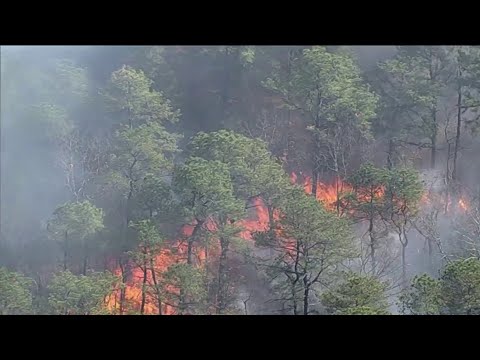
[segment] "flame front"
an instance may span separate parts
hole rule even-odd
[[[154,268],[158,278],[157,282],[162,280],[161,275],[166,272],[171,265],[186,262],[187,240],[193,233],[196,223],[186,225],[181,229],[182,237],[174,242],[170,249],[164,249],[154,258]],[[271,219],[277,221],[281,215],[276,210],[270,218],[269,209],[261,198],[255,198],[252,202],[251,206],[253,214],[248,218],[240,221],[236,224],[244,229],[238,234],[243,240],[252,241],[252,234],[256,232],[264,232],[269,229]],[[352,186],[338,179],[331,184],[326,184],[318,180],[316,198],[324,204],[326,208],[332,211],[336,210],[343,194],[353,190]],[[141,305],[144,271],[138,267],[134,267],[131,278],[125,286],[125,299],[130,306],[138,311]],[[146,294],[146,299],[144,309],[144,314],[161,314],[168,315],[175,314],[175,304],[162,304],[159,312],[159,301],[150,294]],[[297,174],[293,173],[290,176],[291,183],[303,184],[306,193],[312,194],[312,177],[304,177],[303,182]],[[206,251],[200,245],[196,245],[194,249],[197,266],[201,267],[205,265],[206,259]],[[120,289],[107,299],[107,308],[118,313],[119,308]],[[202,226],[214,235],[216,231],[216,224],[208,219]],[[426,205],[435,202],[429,193],[424,193],[421,200],[421,204]],[[458,201],[458,207],[464,211],[468,210],[467,201],[463,198]],[[384,190],[380,189],[374,192],[370,197],[381,198],[384,194]],[[151,272],[148,272],[146,282],[150,287],[154,283]],[[219,251],[213,245],[209,252],[209,256],[215,255]],[[179,290],[169,286],[165,291],[178,294]],[[119,268],[114,272],[120,276]],[[275,229],[281,236],[281,229]],[[292,252],[295,242],[292,238]]]

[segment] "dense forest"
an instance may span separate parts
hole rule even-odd
[[[268,314],[295,315],[446,315],[453,314],[480,315],[480,81],[480,46],[136,46],[16,47],[1,47],[1,163],[0,314],[115,315],[245,315]]]

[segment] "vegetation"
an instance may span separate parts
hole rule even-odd
[[[297,315],[480,314],[480,210],[479,163],[480,49],[474,46],[399,46],[365,66],[353,48],[314,46],[143,46],[135,47],[90,47],[45,49],[41,47],[1,48],[1,130],[0,314],[50,314],[71,315],[118,314],[286,314]]]

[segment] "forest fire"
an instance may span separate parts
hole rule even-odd
[[[186,263],[188,242],[194,231],[196,223],[184,225],[181,230],[182,236],[171,245],[170,249],[164,249],[153,259],[153,266],[157,277],[156,282],[152,277],[152,271],[147,271],[146,282],[147,286],[153,287],[155,282],[162,283],[162,276],[172,264]],[[238,233],[239,238],[252,242],[254,232],[264,232],[268,230],[270,222],[269,210],[261,198],[255,198],[249,207],[253,213],[247,218],[235,223],[243,230]],[[339,179],[329,185],[319,181],[317,185],[317,192],[316,197],[331,211],[337,211],[342,197],[345,193],[353,191],[352,186]],[[139,309],[142,301],[142,288],[145,275],[144,270],[139,266],[135,266],[130,279],[125,288],[125,298],[131,309]],[[175,315],[177,304],[167,303],[147,293],[145,297],[144,314],[152,314]],[[205,267],[207,260],[207,252],[203,244],[196,244],[193,248],[195,255],[195,262],[198,267]],[[312,193],[312,180],[309,176],[301,178],[293,172],[290,177],[291,182],[303,185],[306,193]],[[112,311],[119,312],[120,289],[107,301],[107,308]],[[202,227],[210,233],[215,234],[217,230],[216,224],[210,219],[203,223]],[[371,194],[367,191],[360,194],[361,198],[372,196],[380,199],[384,194],[384,189],[377,189]],[[420,203],[424,206],[432,203],[433,199],[428,193],[423,193]],[[169,285],[162,285],[165,292],[178,295],[180,290]],[[212,244],[208,250],[210,258],[218,254],[218,245]],[[457,207],[465,212],[468,208],[466,200],[460,199]],[[278,220],[280,215],[277,211],[273,215],[273,220]],[[114,272],[119,276],[120,272],[118,269]],[[161,305],[161,311],[158,310]]]
[[[171,245],[171,249],[164,249],[153,259],[153,267],[155,271],[157,285],[163,281],[161,274],[165,273],[172,264],[186,263],[187,239],[192,236],[196,223],[184,225],[181,230],[182,236]],[[268,230],[270,221],[269,211],[262,198],[254,198],[250,207],[254,213],[248,218],[235,223],[243,230],[237,235],[242,239],[252,241],[254,232],[264,232]],[[334,211],[342,193],[353,190],[350,185],[339,180],[329,185],[319,181],[317,185],[317,197],[329,210]],[[136,310],[140,309],[142,300],[142,290],[145,274],[141,266],[134,266],[131,277],[125,287],[125,302],[128,303],[130,309]],[[167,304],[163,302],[159,311],[159,301],[150,294],[145,294],[144,314],[155,314],[172,315],[176,313],[175,304]],[[119,312],[120,306],[120,288],[107,300],[107,308],[112,311]],[[200,245],[195,245],[194,249],[196,257],[196,262],[199,267],[204,266],[206,261],[206,250]],[[209,219],[202,225],[204,229],[213,234],[216,232],[217,228],[215,223]],[[312,182],[310,177],[305,177],[301,183],[307,193],[312,193]],[[145,285],[153,288],[155,284],[151,269],[147,273]],[[210,246],[209,252],[210,256],[218,252],[218,246]],[[293,172],[290,177],[292,183],[298,183],[299,177]],[[165,288],[166,292],[178,294],[179,290],[171,287]],[[272,215],[274,220],[279,220],[280,213],[276,212]],[[120,270],[116,269],[115,273],[120,276]]]

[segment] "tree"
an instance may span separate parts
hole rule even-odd
[[[207,160],[191,156],[176,172],[173,180],[174,186],[181,199],[189,225],[193,223],[194,229],[187,242],[187,265],[193,265],[193,247],[205,230],[207,224],[213,225],[216,230],[216,236],[219,240],[221,254],[218,267],[218,292],[217,300],[218,304],[217,311],[221,312],[226,306],[224,299],[227,276],[226,262],[232,233],[223,231],[229,227],[228,223],[242,218],[244,213],[243,201],[236,199],[228,165],[217,160]]]
[[[214,133],[199,133],[193,138],[188,147],[188,153],[194,156],[223,164],[227,172],[233,187],[233,195],[238,201],[237,215],[229,220],[240,220],[244,215],[243,209],[240,213],[240,207],[247,208],[252,206],[251,202],[255,199],[262,199],[267,208],[269,216],[269,236],[275,236],[275,211],[279,208],[283,197],[291,187],[287,176],[280,164],[275,161],[268,149],[266,143],[258,139],[252,139],[240,134],[230,131],[222,130]],[[233,222],[232,226],[227,223],[226,218],[214,217],[218,234],[222,233],[225,235],[218,235],[221,251],[219,262],[219,279],[217,289],[223,294],[220,298],[220,308],[225,308],[225,294],[227,294],[227,255],[232,240],[236,238],[240,230]]]
[[[385,196],[387,197],[386,210],[382,215],[388,216],[388,220],[393,226],[397,234],[402,247],[402,275],[404,284],[406,284],[406,270],[407,266],[406,259],[406,249],[408,245],[408,232],[411,227],[413,221],[417,215],[419,205],[423,192],[423,187],[417,172],[413,169],[409,168],[395,168],[389,171]]]
[[[94,272],[87,275],[74,275],[68,270],[55,274],[48,287],[49,293],[48,300],[53,314],[62,315],[91,315],[106,313],[106,304],[104,299],[114,291],[118,279],[110,273],[100,273]]]
[[[265,142],[259,139],[252,139],[231,131],[222,130],[212,133],[199,133],[192,140],[188,149],[191,154],[209,160],[219,161],[227,165],[233,185],[235,196],[244,200],[248,208],[249,202],[255,198],[263,199],[269,211],[270,224],[272,228],[274,208],[290,186],[289,179],[279,163],[274,160]]]
[[[354,315],[373,314],[388,314],[388,305],[385,292],[387,284],[380,281],[374,277],[350,273],[345,276],[345,280],[333,288],[323,293],[321,297],[322,302],[328,314]]]
[[[421,315],[436,315],[440,314],[444,306],[441,295],[442,288],[441,287],[441,281],[435,279],[425,274],[415,276],[412,281],[410,288],[406,289],[400,297],[401,312],[404,314]]]
[[[260,257],[260,265],[266,270],[266,274],[279,292],[279,300],[287,304],[292,311],[294,315],[307,315],[311,313],[312,296],[326,280],[330,271],[343,260],[351,255],[350,239],[351,235],[348,223],[345,218],[339,218],[325,209],[320,202],[306,194],[301,188],[294,187],[285,198],[282,204],[277,236],[264,242],[257,241],[257,245],[271,250],[274,254],[265,258]]]
[[[480,102],[478,100],[480,93],[480,68],[479,64],[480,54],[480,49],[468,46],[460,46],[455,49],[455,63],[456,69],[455,84],[457,88],[457,121],[453,162],[452,179],[457,181],[457,173],[458,169],[457,162],[458,156],[461,146],[461,134],[462,126],[466,112],[470,113],[470,119],[465,119],[468,125],[475,130],[478,125]]]
[[[171,175],[173,156],[177,151],[178,135],[169,133],[164,126],[165,122],[175,123],[181,112],[173,109],[169,100],[164,97],[162,93],[151,89],[152,81],[146,77],[142,71],[134,69],[128,66],[124,66],[112,74],[108,85],[104,92],[105,99],[117,125],[109,171],[105,178],[119,199],[121,211],[119,218],[121,222],[121,234],[116,246],[119,251],[118,263],[122,273],[122,279],[125,284],[130,274],[127,252],[135,245],[129,230],[130,221],[134,220],[134,205],[138,203],[135,198],[141,185],[142,180],[148,179],[149,176],[162,177]],[[125,288],[121,290],[120,311],[123,312],[125,297]]]
[[[160,288],[156,277],[155,268],[155,258],[162,245],[163,241],[162,237],[159,233],[154,223],[151,219],[133,222],[129,225],[137,231],[137,248],[130,253],[134,261],[140,268],[143,274],[142,283],[142,293],[140,310],[140,314],[144,315],[148,286],[147,282],[148,276],[148,270],[150,270],[153,282],[153,287],[158,303],[159,313],[161,310],[161,299]]]
[[[351,135],[369,136],[369,122],[374,115],[377,99],[363,82],[358,68],[351,55],[342,52],[336,53],[328,52],[325,47],[316,46],[306,50],[291,63],[291,80],[287,80],[277,72],[265,82],[265,86],[281,96],[286,106],[293,110],[299,111],[306,116],[308,127],[312,131],[313,144],[311,164],[312,168],[312,193],[316,198],[318,178],[322,161],[322,155],[326,156],[323,150],[326,145],[331,151],[331,155],[327,157],[332,165],[334,171],[338,177],[340,159],[343,155],[338,152],[346,147],[352,136],[344,136],[349,132],[355,130]]]
[[[426,275],[418,276],[414,278],[410,289],[406,290],[400,298],[403,312],[418,315],[446,314],[447,315],[476,315],[480,314],[480,261],[475,258],[469,258],[467,259],[459,259],[451,262],[446,265],[443,270],[440,279],[436,280]]]
[[[345,310],[342,314],[343,315],[390,315],[389,311],[383,310],[375,309],[368,307],[353,307]]]
[[[471,315],[480,315],[480,260],[473,258],[467,258],[454,261],[446,265],[441,278],[442,297],[449,314],[458,315],[458,314]]]
[[[165,273],[163,282],[166,293],[167,302],[170,304],[178,304],[180,314],[204,314],[206,309],[205,303],[207,298],[205,279],[205,277],[201,270],[190,264],[179,263],[171,266],[168,269]]]
[[[117,123],[127,124],[131,128],[135,127],[142,124],[154,122],[159,123],[166,121],[173,122],[177,121],[180,114],[178,110],[173,109],[170,103],[170,100],[166,99],[162,93],[151,89],[152,82],[141,70],[137,70],[129,66],[123,66],[122,68],[112,73],[109,83],[104,93],[107,102],[111,111],[118,117]]]
[[[449,254],[454,257],[465,258],[473,257],[480,258],[480,208],[470,205],[459,215],[454,218],[452,222],[453,231],[449,240]]]
[[[178,201],[174,197],[173,188],[165,179],[158,176],[148,175],[140,182],[136,199],[136,207],[142,216],[144,211],[148,217],[157,219],[161,224],[178,221],[179,207]]]
[[[382,235],[380,230],[381,224],[382,214],[384,210],[384,194],[385,188],[388,178],[388,173],[383,169],[377,168],[370,163],[366,163],[361,165],[359,169],[348,178],[348,182],[352,187],[352,191],[346,194],[341,200],[343,209],[351,212],[354,218],[360,221],[366,221],[368,224],[369,244],[372,273],[375,274],[377,270],[377,260],[375,254],[380,239]]]
[[[33,309],[32,300],[32,290],[33,280],[19,273],[10,271],[6,268],[0,267],[0,315],[19,315],[31,313]]]
[[[103,213],[102,209],[97,208],[87,201],[77,202],[67,203],[57,208],[47,226],[51,237],[55,240],[61,242],[64,254],[63,259],[63,268],[65,272],[67,269],[68,258],[70,255],[71,246],[80,245],[84,252],[83,259],[83,274],[86,274],[88,259],[88,253],[87,249],[88,245],[87,239],[103,228]]]
[[[409,133],[420,136],[416,138],[421,142],[407,142],[411,144],[431,149],[430,164],[431,168],[435,168],[437,148],[438,126],[438,105],[440,98],[444,95],[451,77],[451,47],[435,46],[400,46],[394,59],[388,60],[381,64],[381,69],[388,74],[388,82],[391,86],[390,92],[393,96],[397,108],[402,111],[406,111],[406,115],[411,119]],[[428,139],[428,143],[424,143],[424,139]]]

